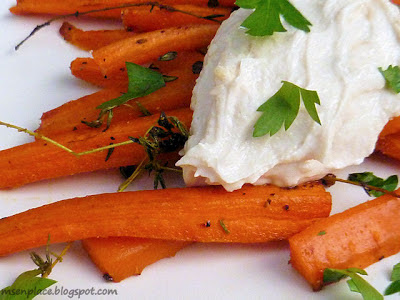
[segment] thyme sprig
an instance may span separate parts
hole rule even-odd
[[[386,189],[379,187],[367,184],[363,182],[361,182],[349,180],[342,179],[337,177],[333,174],[329,174],[327,175],[321,179],[322,183],[326,186],[329,187],[335,184],[335,182],[340,182],[349,184],[362,187],[369,195],[371,191],[381,192],[379,193],[381,193],[390,195],[397,198],[400,198],[400,195],[398,194],[394,191],[390,191]]]
[[[73,17],[77,18],[81,16],[102,12],[132,7],[138,7],[149,6],[151,12],[156,6],[161,10],[165,10],[171,12],[176,12],[192,16],[201,19],[205,19],[213,22],[220,23],[222,22],[218,18],[225,16],[220,14],[205,16],[197,15],[197,14],[182,10],[176,8],[172,6],[163,4],[156,2],[148,1],[150,2],[138,3],[127,3],[117,6],[107,7],[103,8],[84,11],[77,11],[73,13],[57,16],[50,19],[43,23],[38,25],[31,31],[29,35],[25,37],[22,41],[15,46],[16,51],[29,39],[33,36],[40,30],[50,25],[55,21]]]

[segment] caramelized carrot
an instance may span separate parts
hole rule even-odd
[[[125,236],[184,241],[253,243],[285,239],[307,227],[318,219],[328,216],[331,208],[331,198],[320,183],[314,182],[291,189],[268,186],[247,186],[239,190],[229,193],[219,186],[141,191],[96,195],[66,200],[36,208],[0,220],[0,256],[46,244],[49,233],[53,243],[85,239],[93,237]]]
[[[193,88],[198,75],[191,70],[194,63],[203,60],[203,55],[197,52],[184,52],[178,54],[177,58],[171,61],[158,61],[153,64],[156,67],[164,74],[179,77],[174,81],[168,82],[165,87],[147,96],[130,101],[125,105],[114,109],[114,120],[120,121],[125,120],[130,120],[144,115],[136,103],[137,101],[151,113],[156,113],[185,107],[189,107]],[[95,120],[99,114],[99,110],[95,109],[99,104],[120,96],[119,90],[106,90],[86,96],[74,101],[71,101],[42,115],[41,125],[38,131],[46,136],[51,137],[65,131],[70,131],[86,127],[81,121],[84,120],[88,121]]]
[[[104,87],[108,88],[117,89],[123,92],[126,92],[128,84],[128,77],[125,68],[122,68],[118,70],[111,75],[107,76],[104,76],[96,62],[91,58],[77,58],[72,61],[70,67],[72,75],[87,82],[100,87]]]
[[[400,132],[396,132],[398,133],[384,135],[379,138],[375,148],[375,150],[382,153],[383,154],[396,159],[400,161]]]
[[[195,25],[169,28],[161,30],[138,34],[137,36],[119,41],[93,51],[93,57],[95,61],[99,66],[102,71],[103,75],[109,76],[125,66],[125,62],[129,61],[138,64],[143,64],[155,60],[159,57],[171,51],[175,51],[194,50],[208,46],[215,34],[219,26],[217,25],[206,25]]]
[[[380,138],[382,138],[390,134],[400,133],[400,117],[395,117],[388,122],[380,134]]]
[[[108,151],[97,152],[87,155],[76,157],[62,149],[42,140],[37,141],[1,151],[0,152],[0,188],[11,188],[45,179],[55,178],[74,174],[118,167],[122,166],[138,164],[147,156],[142,146],[134,143],[116,148],[108,160],[105,160]],[[114,122],[108,131],[104,132],[100,129],[89,128],[82,130],[77,134],[73,131],[64,133],[53,137],[53,139],[76,152],[81,152],[108,145],[111,143],[117,143],[127,141],[130,136],[136,137],[143,136],[150,127],[156,124],[159,116],[155,115],[130,121],[120,122]],[[189,127],[192,114],[189,109],[183,109],[167,112],[167,115],[175,116]],[[172,154],[171,159],[176,159],[177,154]]]
[[[115,282],[119,282],[124,279],[133,275],[140,275],[143,269],[147,266],[161,259],[174,256],[177,252],[192,243],[181,241],[170,241],[153,239],[149,239],[126,237],[112,237],[108,238],[92,238],[83,240],[82,244],[84,248],[88,253],[91,259],[106,277]]]
[[[10,11],[14,14],[22,15],[29,14],[46,14],[57,15],[72,14],[78,11],[80,12],[108,7],[113,7],[127,4],[144,3],[148,3],[151,1],[143,0],[66,0],[62,1],[56,0],[17,0],[17,5],[11,8]],[[93,17],[120,19],[121,9],[114,9],[116,10],[111,10],[88,15],[86,16]],[[183,4],[187,4],[188,0],[161,0],[160,3],[171,5]],[[196,5],[207,6],[209,1],[210,0],[191,0],[189,4]],[[222,6],[234,6],[235,0],[219,0],[218,3]]]
[[[311,285],[315,291],[323,286],[323,272],[325,268],[343,269],[348,268],[364,268],[384,258],[400,251],[400,232],[397,230],[400,226],[399,212],[400,208],[400,199],[385,195],[374,200],[362,204],[343,212],[317,222],[289,239],[291,255],[291,264]]]
[[[192,5],[178,5],[173,7],[184,12],[189,12],[197,16],[180,13],[182,12],[174,12],[156,7],[150,10],[151,9],[145,7],[135,8],[127,8],[122,11],[122,18],[124,26],[127,30],[140,31],[144,32],[149,31],[190,24],[215,24],[215,22],[206,18],[200,18],[196,16],[206,17],[211,16],[220,16],[212,19],[220,21],[224,20],[229,17],[232,9],[226,8],[215,8],[203,7]]]
[[[84,31],[65,21],[60,28],[59,31],[62,37],[68,42],[84,50],[93,50],[107,45],[125,38],[131,37],[135,34],[129,31],[123,30],[98,30]]]

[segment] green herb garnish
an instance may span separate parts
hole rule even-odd
[[[379,70],[384,77],[386,81],[386,85],[390,88],[396,93],[400,93],[400,69],[398,66],[394,66],[394,68],[391,64],[385,71],[381,68],[379,68]]]
[[[306,32],[309,32],[312,25],[288,0],[237,0],[235,4],[244,9],[254,9],[254,12],[240,25],[247,29],[246,33],[253,36],[265,36],[272,35],[276,32],[286,32],[286,31],[281,22],[281,16],[292,26]]]
[[[348,175],[348,180],[371,186],[383,189],[390,192],[394,191],[397,187],[398,183],[398,175],[393,175],[385,179],[376,176],[371,172],[365,172],[363,173],[353,173]],[[364,187],[365,191],[371,196],[378,197],[384,194],[383,192],[379,191],[375,191],[365,186]]]
[[[18,276],[12,285],[0,290],[0,300],[32,299],[41,293],[45,289],[56,283],[57,281],[47,278],[57,263],[62,261],[63,257],[71,246],[69,243],[64,249],[60,255],[50,252],[49,248],[50,236],[46,248],[45,259],[36,253],[31,251],[30,255],[31,259],[39,268],[24,272]],[[54,262],[51,256],[55,256],[56,260]]]
[[[226,234],[230,234],[230,231],[229,230],[222,219],[220,220],[219,221],[220,225]]]
[[[393,270],[391,276],[391,280],[392,282],[385,291],[384,295],[391,295],[396,293],[400,293],[400,262],[393,267]]]
[[[316,104],[320,104],[320,100],[316,91],[307,90],[299,87],[287,81],[283,81],[283,84],[280,90],[256,110],[263,113],[254,126],[253,137],[259,137],[268,134],[272,136],[279,131],[284,124],[287,131],[299,113],[300,99],[301,98],[308,113],[313,120],[319,124],[321,124],[315,105]]]
[[[356,268],[342,269],[330,269],[328,268],[324,270],[323,276],[323,280],[324,284],[327,284],[337,282],[346,277],[350,277],[350,280],[347,281],[349,287],[352,292],[357,292],[361,294],[364,300],[379,300],[383,299],[383,296],[363,278],[359,275],[367,275],[366,271],[361,269]]]
[[[149,68],[143,67],[134,63],[126,62],[126,68],[129,80],[128,91],[121,96],[103,103],[96,108],[101,110],[97,120],[91,122],[81,121],[85,124],[91,127],[100,127],[103,123],[103,117],[107,116],[107,129],[110,125],[113,115],[113,109],[124,104],[133,99],[146,96],[165,86],[165,80],[162,74]]]

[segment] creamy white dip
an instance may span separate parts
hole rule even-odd
[[[240,25],[252,11],[240,9],[224,22],[210,46],[203,69],[194,90],[191,107],[194,111],[190,137],[183,151],[185,156],[176,164],[183,168],[185,182],[189,185],[220,184],[230,191],[241,188],[244,183],[259,184],[271,183],[283,186],[292,186],[310,180],[321,178],[326,174],[350,165],[360,164],[373,150],[380,132],[389,119],[400,114],[400,96],[385,87],[385,81],[378,68],[386,69],[390,65],[400,65],[400,13],[398,8],[387,0],[291,0],[292,4],[313,24],[309,34],[283,23],[288,32],[266,37],[250,37]],[[279,90],[283,79],[304,88],[317,91],[321,102],[317,108],[322,126],[312,120],[302,105],[298,116],[287,132],[282,128],[275,136],[252,137],[254,124],[261,115],[256,109]]]

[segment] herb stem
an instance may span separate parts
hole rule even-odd
[[[143,171],[143,167],[146,161],[146,158],[144,158],[136,168],[135,170],[130,177],[121,184],[118,189],[117,192],[123,192],[137,177]]]
[[[56,260],[52,263],[50,268],[42,275],[43,278],[47,278],[50,274],[52,270],[57,264],[57,263],[62,262],[63,258],[67,252],[70,248],[72,244],[72,242],[69,242],[63,250],[59,255],[54,254],[56,253],[52,253],[56,258]]]
[[[9,128],[15,129],[19,131],[19,132],[23,132],[35,137],[41,139],[50,143],[76,156],[80,155],[69,148],[47,137],[43,135],[24,128],[11,124],[0,121],[0,125],[5,126]]]
[[[115,148],[121,146],[127,145],[133,143],[133,141],[129,140],[119,143],[112,144],[105,146],[93,149],[90,150],[77,153],[74,154],[77,156],[81,156],[94,153],[99,152],[106,150]]]
[[[347,180],[339,178],[338,178],[332,174],[329,174],[322,179],[322,180],[328,182],[333,182],[331,181],[345,183],[357,186],[359,186],[365,189],[366,190],[371,190],[381,192],[385,194],[387,194],[397,198],[400,198],[400,195],[398,194],[394,191],[388,191],[388,190],[377,187],[363,183],[354,181]]]

